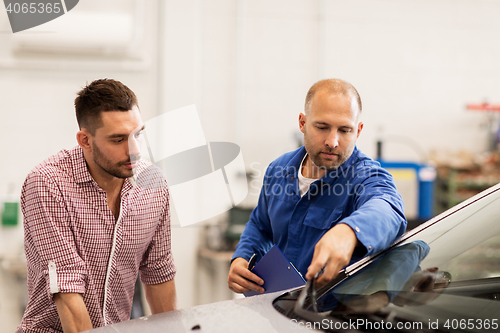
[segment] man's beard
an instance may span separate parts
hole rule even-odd
[[[317,152],[313,152],[309,154],[309,156],[314,164],[319,168],[328,171],[335,170],[339,168],[342,164],[344,164],[347,159],[345,155],[341,154],[338,154],[332,151],[329,151],[325,149],[324,149]],[[323,152],[331,154],[336,154],[337,156],[336,160],[325,160],[325,158],[320,154]]]
[[[344,154],[336,152],[325,147],[319,150],[315,150],[310,143],[305,132],[304,139],[304,145],[308,154],[312,161],[319,169],[327,171],[335,170],[339,168],[349,157]],[[336,160],[327,160],[320,154],[323,152],[331,154],[336,154],[337,156]]]
[[[106,157],[100,150],[95,143],[92,148],[93,148],[93,159],[96,164],[103,170],[109,174],[115,177],[124,179],[133,176],[134,173],[133,170],[123,170],[121,169],[125,164],[130,163],[130,159],[114,164],[109,160]],[[132,158],[135,160],[137,158]]]

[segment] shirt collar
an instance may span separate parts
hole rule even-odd
[[[294,155],[286,165],[287,173],[287,174],[291,174],[297,177],[298,172],[300,169],[301,163],[305,156],[307,152],[306,151],[304,145],[296,150]]]
[[[299,180],[299,182],[302,181],[311,182],[312,179],[310,178],[306,178],[306,177],[302,175],[302,170],[304,166],[304,163],[307,157],[307,151],[299,165],[298,172],[297,176]],[[315,178],[314,180],[316,180]]]
[[[84,157],[83,150],[79,145],[70,150],[70,154],[72,162],[72,169],[75,182],[79,184],[82,183],[95,181],[89,172],[87,164]],[[122,187],[122,191],[128,191],[136,185],[136,175],[125,179]]]
[[[88,170],[88,168],[84,157],[83,150],[79,145],[70,150],[70,153],[72,164],[73,175],[76,182],[77,183],[91,182],[93,179]]]

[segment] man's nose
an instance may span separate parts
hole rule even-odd
[[[131,156],[139,156],[140,154],[140,144],[139,140],[132,135],[129,139],[128,144],[129,142],[129,146],[128,155]]]
[[[330,148],[337,148],[338,146],[338,135],[337,131],[332,130],[329,134],[325,142],[325,145]]]

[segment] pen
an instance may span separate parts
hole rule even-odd
[[[248,270],[252,270],[254,268],[257,257],[256,258],[256,253],[254,253],[250,259],[249,262],[248,266]]]

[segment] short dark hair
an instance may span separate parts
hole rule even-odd
[[[130,111],[134,106],[138,106],[137,96],[130,89],[121,82],[111,79],[106,78],[96,80],[92,82],[79,91],[75,100],[75,108],[77,121],[80,129],[84,128],[89,131],[91,135],[95,135],[95,131],[102,126],[101,117],[101,112],[112,111]]]
[[[357,91],[354,86],[347,82],[339,79],[327,79],[316,82],[309,90],[306,96],[304,109],[306,114],[307,114],[310,108],[311,103],[314,96],[317,91],[324,90],[331,94],[336,94],[349,95],[356,100],[359,108],[359,114],[362,110],[362,105],[360,97]]]

